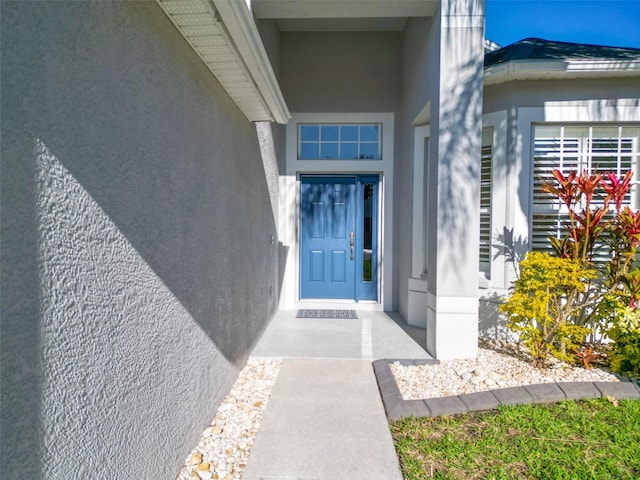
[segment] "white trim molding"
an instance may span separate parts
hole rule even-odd
[[[290,114],[249,8],[245,2],[224,0],[155,0],[192,48],[207,66],[249,121],[273,121],[284,124],[289,120]]]
[[[515,170],[508,165],[508,115],[506,110],[483,115],[483,128],[489,127],[493,129],[492,157],[491,208],[491,241],[492,245],[489,287],[509,288],[509,264],[506,260],[506,252],[499,252],[500,241],[504,242],[508,240],[505,236],[512,228],[511,214],[512,210],[511,201],[518,194],[513,189]]]
[[[255,23],[251,10],[246,3],[226,0],[212,0],[238,50],[274,120],[281,124],[286,124],[291,117]]]
[[[381,113],[294,113],[286,128],[286,172],[281,172],[280,193],[280,223],[283,235],[283,243],[287,253],[280,304],[281,309],[294,309],[300,301],[299,294],[299,202],[300,182],[299,178],[301,174],[380,174],[379,207],[379,295],[378,308],[391,312],[393,305],[393,177],[394,153],[394,114],[387,112]],[[382,125],[382,158],[378,160],[298,160],[298,127],[299,123],[378,123]],[[370,302],[360,301],[357,308],[372,309]]]
[[[486,67],[484,71],[484,85],[488,86],[516,80],[572,79],[587,78],[605,78],[640,77],[640,61],[634,60],[580,59],[546,60],[514,60]]]
[[[427,351],[440,360],[476,358],[478,349],[478,309],[479,301],[477,296],[469,297],[449,297],[437,296],[427,291]]]
[[[414,140],[413,157],[413,181],[412,238],[411,276],[408,280],[407,324],[425,329],[427,325],[427,291],[425,247],[425,225],[427,213],[425,201],[425,194],[427,186],[425,182],[425,171],[428,167],[427,163],[428,151],[425,151],[425,140],[430,138],[430,124],[413,127]]]

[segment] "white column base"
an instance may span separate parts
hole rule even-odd
[[[427,293],[427,350],[430,355],[440,360],[476,358],[478,349],[478,297],[442,297]]]
[[[417,278],[408,278],[408,300],[407,323],[412,326],[423,328],[427,328],[427,282],[425,279]]]

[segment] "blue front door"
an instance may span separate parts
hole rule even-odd
[[[301,176],[301,204],[300,298],[305,299],[330,299],[377,300],[377,176]]]

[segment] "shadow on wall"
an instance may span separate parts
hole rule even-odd
[[[3,324],[3,443],[41,454],[47,468],[35,461],[27,469],[12,465],[12,453],[3,447],[2,465],[12,471],[22,471],[28,478],[39,478],[49,469],[63,461],[56,452],[64,444],[66,459],[73,444],[91,445],[96,452],[111,452],[115,444],[126,445],[133,454],[142,438],[185,439],[199,431],[198,415],[179,425],[168,421],[158,425],[157,418],[169,418],[182,400],[211,409],[215,400],[223,396],[267,322],[276,302],[276,293],[263,280],[277,281],[276,246],[250,249],[256,238],[247,232],[233,253],[217,249],[215,233],[190,249],[190,239],[161,221],[166,211],[156,210],[157,218],[145,225],[150,219],[122,214],[125,204],[111,203],[124,223],[118,225],[80,181],[41,141],[35,143],[35,211],[22,220],[33,227],[36,232],[22,232],[26,239],[36,236],[32,251],[10,245],[11,254],[34,260],[37,276],[27,290],[12,293],[5,283],[7,271],[3,270],[3,291],[18,298],[12,308],[26,301],[36,309],[10,335]],[[182,446],[163,445],[165,459],[178,466],[183,457]],[[77,478],[92,477],[89,465],[76,465]],[[105,194],[103,178],[94,177],[89,182],[97,192]],[[105,474],[119,475],[117,468],[105,461]],[[7,365],[17,370],[15,382],[10,381]],[[238,219],[238,226],[246,224],[250,232],[252,223]],[[20,411],[20,420],[4,417]],[[203,248],[210,253],[204,258],[197,253]],[[263,232],[265,246],[270,244],[268,235]],[[224,261],[230,268],[216,269]],[[130,466],[121,465],[122,471],[132,471]],[[255,292],[258,284],[266,291]]]
[[[529,247],[528,241],[525,237],[521,236],[514,238],[514,228],[509,229],[503,226],[503,232],[494,234],[491,245],[494,250],[493,259],[495,260],[501,257],[512,266],[514,272],[519,272],[519,264],[522,260],[528,251]]]
[[[478,211],[469,207],[479,205],[479,186],[481,155],[479,144],[483,98],[483,56],[459,62],[455,81],[450,81],[448,89],[441,93],[442,99],[455,98],[456,102],[442,102],[441,125],[448,134],[445,138],[440,138],[440,157],[445,160],[438,166],[442,169],[438,174],[441,197],[438,204],[441,214],[441,227],[452,241],[448,252],[450,265],[465,264],[464,252],[470,252],[466,246],[470,239],[478,235],[477,230],[467,227],[478,223]],[[526,238],[513,238],[513,230],[505,230],[496,234],[495,256],[504,255],[515,266],[529,248]],[[516,150],[516,143],[521,139],[508,137],[511,144],[506,145],[507,162],[494,163],[492,172],[493,182],[506,182],[514,166],[512,155]],[[519,178],[518,203],[526,207],[529,203],[530,172],[521,169],[517,174]],[[470,0],[466,2],[449,2],[450,14],[472,15],[478,7],[478,1]],[[465,29],[448,28],[446,33],[453,38],[444,37],[446,42],[460,43],[460,38],[454,39],[453,35],[463,35]],[[464,282],[462,269],[451,269],[451,274],[458,276],[457,281]],[[507,126],[507,132],[515,131],[517,118],[510,118],[512,124]],[[461,203],[460,198],[468,199]]]
[[[170,422],[156,423],[156,418],[178,408],[178,399],[185,394],[206,404],[210,398],[224,393],[234,368],[220,355],[233,353],[223,346],[214,348],[208,331],[195,319],[87,191],[42,142],[37,143],[36,210],[40,235],[37,252],[40,280],[40,348],[44,355],[40,408],[43,427],[51,433],[41,438],[43,452],[56,452],[61,435],[72,445],[74,438],[91,445],[95,452],[111,452],[114,442],[130,446],[135,452],[140,437],[156,435],[160,438],[180,437],[190,433],[177,431]],[[92,477],[91,465],[81,463],[77,467],[78,478]],[[180,457],[182,452],[169,450],[163,455]],[[210,382],[202,382],[200,376],[209,376]],[[150,393],[154,397],[152,410],[150,406]]]
[[[237,373],[277,307],[278,246],[270,240],[276,229],[254,129],[154,2],[3,2],[2,9],[2,263],[2,478],[92,478],[97,464],[103,478],[135,478],[142,471],[149,477],[176,473],[213,411],[235,380]],[[90,444],[93,462],[84,462]]]
[[[38,241],[36,229],[22,223],[22,219],[28,219],[27,224],[34,223],[35,211],[34,193],[36,178],[33,167],[33,156],[25,155],[19,167],[24,174],[7,181],[9,159],[5,145],[0,142],[2,161],[2,187],[0,191],[1,232],[0,263],[0,282],[1,290],[0,313],[0,407],[0,478],[25,478],[39,480],[43,478],[43,460],[40,454],[42,379],[40,364],[41,340],[40,323],[31,319],[37,319],[40,311],[37,292],[39,279],[38,264],[36,256]],[[2,132],[0,136],[4,139],[5,126],[3,117]],[[30,252],[21,256],[20,251]]]
[[[278,300],[280,301],[282,295],[283,289],[284,279],[286,268],[287,260],[290,248],[290,247],[284,244],[280,241],[278,241]]]
[[[439,226],[451,241],[445,253],[447,265],[466,265],[469,239],[477,235],[476,229],[479,219],[478,209],[471,207],[479,204],[479,188],[481,152],[480,147],[483,86],[483,55],[471,55],[460,50],[460,45],[477,44],[477,52],[482,51],[482,40],[476,29],[447,28],[443,40],[444,44],[443,48],[451,57],[444,68],[456,68],[455,78],[445,77],[445,88],[440,94],[440,125],[439,152],[440,161],[438,174],[439,188],[438,208],[440,212]],[[445,15],[453,15],[458,14],[469,15],[476,10],[475,2],[464,2],[469,11],[458,12],[459,2],[443,3],[443,8],[449,8]],[[466,284],[469,280],[464,268],[450,268],[451,274],[457,276],[456,281]]]
[[[505,341],[514,341],[518,338],[506,327],[506,316],[499,311],[500,306],[503,302],[503,297],[495,293],[479,297],[479,337]]]
[[[74,236],[58,243],[55,248],[65,247],[65,242],[76,243],[77,254],[83,252],[82,243],[96,237],[100,239],[87,254],[87,274],[91,280],[108,282],[109,275],[123,273],[121,289],[113,292],[113,298],[104,291],[98,294],[105,309],[124,308],[125,319],[141,321],[135,309],[126,305],[150,302],[164,313],[165,305],[158,290],[141,292],[139,279],[144,285],[152,275],[165,292],[195,323],[230,363],[240,368],[275,308],[276,292],[277,247],[270,242],[275,229],[270,213],[266,190],[250,192],[244,199],[241,192],[231,196],[228,187],[220,187],[225,181],[225,172],[203,181],[197,169],[175,166],[183,172],[169,172],[168,178],[162,178],[164,173],[132,166],[124,175],[127,183],[120,198],[115,188],[111,191],[100,178],[85,170],[69,155],[67,164],[56,163],[65,172],[62,178],[51,177],[51,171],[44,174],[53,182],[49,187],[49,191],[60,195],[55,226],[63,236]],[[65,231],[62,222],[80,213],[88,215],[92,212],[72,210],[74,198],[67,188],[80,188],[91,200],[92,208],[103,213],[102,225],[93,225],[94,217],[76,218],[77,223]],[[120,253],[100,251],[116,243],[114,231],[139,260],[128,264]],[[76,303],[81,303],[85,294],[96,294],[92,288],[75,294]],[[69,251],[61,263],[67,263],[73,258],[74,252]],[[137,264],[144,265],[144,275],[134,269]],[[78,283],[87,278],[76,277],[66,279]],[[121,173],[105,172],[121,178]],[[77,312],[83,315],[89,312],[81,309]],[[129,210],[135,205],[137,211]]]
[[[504,295],[499,295],[495,292],[479,297],[479,334],[481,337],[507,341],[513,341],[517,340],[517,336],[506,327],[507,317],[498,310],[504,300]],[[513,272],[517,275],[519,268],[519,263],[524,257],[528,250],[528,243],[525,238],[521,236],[514,238],[513,229],[507,229],[505,226],[502,233],[496,233],[492,239],[493,257],[494,260],[500,257],[504,257],[506,262],[510,264]]]

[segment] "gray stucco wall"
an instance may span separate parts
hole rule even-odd
[[[280,65],[281,87],[289,109],[293,112],[397,112],[400,90],[400,32],[281,32]]]
[[[264,46],[275,75],[279,82],[281,77],[280,70],[280,64],[281,34],[276,21],[268,19],[257,19],[256,23]],[[286,158],[285,153],[285,125],[273,123],[271,125],[272,136],[275,147],[279,171],[285,171]]]
[[[228,390],[277,305],[277,244],[270,244],[275,225],[254,125],[248,122],[154,2],[1,2],[2,169],[1,190],[1,299],[2,431],[0,475],[3,479],[172,478]]]
[[[280,81],[280,31],[276,20],[268,19],[256,19],[256,24],[276,78]],[[278,173],[286,171],[286,125],[271,123],[270,125],[271,141],[273,146]],[[280,239],[278,242],[278,260],[279,264],[278,273],[278,295],[280,296],[282,292],[282,286],[284,279],[287,257],[287,250]],[[284,219],[278,218],[277,225],[281,225]],[[278,237],[282,236],[279,228],[278,233]]]
[[[548,102],[559,102],[602,99],[638,98],[638,78],[620,78],[618,79],[578,79],[556,80],[514,81],[485,87],[483,97],[483,114],[507,109],[511,107],[541,107]]]
[[[403,33],[401,111],[399,122],[399,139],[396,143],[397,147],[395,177],[395,202],[397,214],[395,218],[395,258],[398,274],[394,284],[394,298],[398,299],[397,309],[403,317],[407,319],[408,301],[408,279],[411,275],[411,260],[412,248],[411,241],[413,202],[413,121],[430,99],[437,102],[437,91],[439,76],[439,29],[433,25],[438,22],[437,17],[409,19]]]
[[[254,19],[264,47],[275,75],[278,80],[280,79],[280,31],[276,20],[270,19]]]

